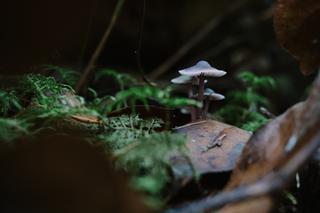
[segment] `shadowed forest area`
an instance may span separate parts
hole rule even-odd
[[[318,212],[320,208],[318,200],[320,193],[320,79],[319,75],[320,57],[320,3],[316,0],[238,0],[234,1],[210,0],[142,0],[132,1],[120,0],[18,1],[14,0],[1,3],[0,68],[0,168],[2,174],[0,180],[1,212],[158,212],[281,212]]]

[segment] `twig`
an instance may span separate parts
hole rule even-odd
[[[140,73],[142,80],[146,83],[151,86],[154,86],[154,84],[148,80],[144,72],[141,59],[141,51],[142,47],[143,33],[145,20],[146,8],[146,0],[142,0],[142,7],[141,16],[139,22],[140,22],[139,26],[138,43],[136,50],[133,52],[135,53],[137,62],[138,70]]]
[[[268,110],[268,109],[264,107],[260,107],[259,110],[262,114],[269,118],[275,118],[276,116]]]
[[[247,40],[246,39],[241,37],[239,39],[239,35],[234,35],[237,37],[231,37],[223,39],[220,43],[215,46],[196,56],[189,61],[193,62],[199,59],[200,58],[205,58],[203,59],[210,58],[214,58],[231,48],[235,46]]]
[[[207,120],[201,120],[203,121],[192,122],[194,123],[189,123],[185,125],[174,128],[173,129],[174,131],[185,128],[192,126],[197,125],[208,122]]]
[[[248,0],[244,0],[242,1],[238,1],[230,5],[233,5],[223,14],[217,17],[216,16],[212,18],[209,22],[205,24],[197,34],[189,40],[171,56],[153,71],[150,75],[150,79],[155,79],[167,72],[173,65],[183,57],[193,48],[199,43],[212,31],[217,28],[221,24],[225,17],[227,17],[231,13],[241,8]]]
[[[221,147],[222,145],[222,141],[227,135],[223,133],[221,136],[221,134],[217,135],[206,147],[205,146],[202,152],[203,153],[204,153],[216,147]]]
[[[88,64],[84,70],[84,71],[75,89],[75,90],[78,94],[81,90],[87,83],[91,74],[95,67],[97,61],[108,39],[117,20],[119,14],[125,1],[126,0],[118,0],[117,4],[111,19],[110,23],[100,41]]]
[[[91,9],[90,19],[87,27],[87,31],[85,35],[84,41],[80,51],[79,62],[79,67],[82,68],[82,63],[85,56],[86,50],[88,45],[90,34],[90,33],[92,26],[95,14],[96,9],[97,11],[97,5],[98,7],[99,0],[95,0]]]

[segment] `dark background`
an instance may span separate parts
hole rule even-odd
[[[1,74],[8,75],[35,72],[41,72],[43,64],[50,64],[69,67],[79,71],[83,70],[108,24],[117,1],[113,0],[50,0],[46,1],[36,0],[13,0],[1,3],[0,68]],[[169,78],[175,76],[178,69],[191,65],[200,60],[208,60],[213,66],[228,71],[228,77],[215,82],[214,86],[223,92],[236,89],[238,86],[233,77],[239,71],[248,70],[261,74],[267,74],[275,77],[279,85],[277,91],[270,91],[269,95],[273,100],[275,113],[281,112],[301,99],[305,93],[305,88],[311,81],[313,77],[304,77],[298,70],[298,63],[280,47],[276,40],[273,28],[272,14],[275,1],[271,0],[249,0],[240,8],[225,16],[216,28],[206,35],[204,39],[176,63],[168,72],[156,79],[161,81],[168,82]],[[190,39],[198,33],[201,28],[212,19],[221,17],[232,5],[242,0],[229,1],[219,0],[146,0],[146,13],[143,32],[141,54],[142,65],[146,75],[150,73]],[[137,59],[134,53],[138,46],[143,0],[132,1],[127,0],[105,48],[98,62],[98,67],[108,67],[138,75]]]

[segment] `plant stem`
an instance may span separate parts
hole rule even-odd
[[[139,29],[138,40],[138,44],[136,50],[133,52],[135,53],[138,67],[138,71],[140,72],[141,78],[142,80],[150,86],[154,86],[154,83],[150,82],[144,72],[143,65],[142,67],[141,51],[142,47],[143,33],[145,21],[146,9],[146,0],[142,0],[142,7],[141,16],[139,22]]]
[[[95,0],[95,2],[93,4],[90,14],[90,18],[85,36],[82,47],[81,47],[79,59],[79,67],[82,68],[83,58],[84,60],[85,55],[89,40],[90,34],[90,33],[92,26],[94,18],[98,5],[99,0]]]
[[[194,106],[190,106],[189,108],[191,115],[191,122],[195,121],[196,119],[196,108]],[[188,97],[191,99],[193,99],[193,86],[191,83],[189,86]]]
[[[210,101],[208,97],[206,97],[204,101],[204,105],[203,118],[206,119],[207,117],[208,112],[209,108],[209,105]]]
[[[202,74],[198,77],[199,79],[199,85],[198,100],[201,103],[203,103],[204,95],[204,74]],[[202,118],[203,112],[203,108],[198,108],[197,118],[200,119]]]
[[[75,90],[78,94],[81,90],[87,83],[92,72],[101,53],[108,39],[117,20],[119,14],[125,1],[126,0],[118,0],[117,4],[111,19],[110,23],[100,41],[88,64],[84,70],[84,71],[75,89]]]

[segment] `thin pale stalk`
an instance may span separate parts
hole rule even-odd
[[[205,77],[204,79],[204,74],[201,74],[199,77],[199,85],[198,100],[201,103],[203,103],[204,97],[204,90],[205,82],[204,84]],[[202,119],[203,109],[204,108],[198,108],[197,118],[200,119]]]
[[[206,119],[207,117],[208,112],[209,108],[209,105],[210,101],[208,97],[206,97],[205,101],[204,99],[204,103],[203,118]]]
[[[191,115],[191,122],[195,121],[196,119],[196,108],[194,106],[190,106],[189,108]],[[191,83],[189,86],[188,97],[191,99],[193,99],[193,86]]]

